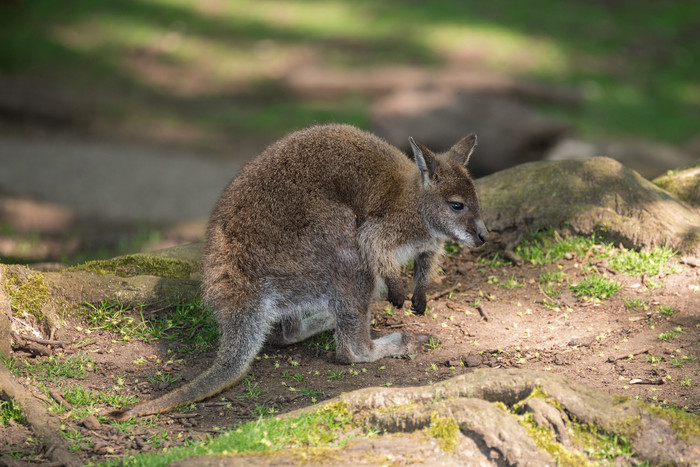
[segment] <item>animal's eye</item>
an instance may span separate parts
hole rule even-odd
[[[465,207],[463,203],[457,202],[450,202],[448,203],[452,211],[456,212],[460,212],[464,210]]]

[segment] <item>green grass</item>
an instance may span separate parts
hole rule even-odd
[[[569,235],[562,236],[552,229],[546,229],[536,232],[521,241],[515,249],[515,253],[525,261],[538,266],[549,264],[553,263],[563,258],[568,254],[572,254],[578,256],[583,256],[590,248],[599,243],[594,234],[590,237]]]
[[[64,387],[59,387],[57,390],[73,408],[71,412],[71,418],[81,420],[89,415],[95,414],[99,410],[98,405],[104,405],[115,408],[118,408],[135,403],[138,398],[134,395],[122,394],[114,388],[99,391],[95,390],[87,389],[81,385],[71,385]],[[65,413],[67,409],[55,401],[51,404],[51,409],[54,413],[61,414]],[[44,391],[48,394],[48,388]]]
[[[700,97],[696,76],[700,75],[700,52],[693,42],[700,6],[695,2],[575,2],[562,9],[555,0],[537,0],[525,3],[504,1],[446,0],[413,3],[360,1],[285,1],[283,15],[277,2],[246,0],[216,4],[178,0],[149,0],[117,3],[106,0],[78,0],[70,2],[35,1],[5,2],[0,7],[0,71],[48,83],[59,94],[94,104],[96,113],[128,128],[151,127],[177,134],[181,129],[200,134],[203,142],[215,135],[232,140],[253,133],[279,133],[315,122],[346,121],[369,127],[369,99],[354,94],[314,99],[287,93],[281,78],[310,62],[319,68],[343,71],[390,65],[416,65],[437,69],[449,61],[581,90],[584,99],[580,106],[554,103],[541,109],[573,123],[580,133],[592,135],[630,135],[682,144],[696,134],[695,113]],[[101,90],[99,98],[83,94],[92,88]]]
[[[242,395],[237,397],[242,399],[245,398],[257,398],[264,393],[264,388],[260,387],[259,383],[254,381],[254,378],[249,374],[243,381],[243,385],[245,386],[246,392]]]
[[[638,298],[631,298],[625,297],[624,300],[626,308],[630,310],[637,311],[643,311],[648,309],[649,307],[642,299]]]
[[[10,359],[15,361],[8,368],[13,376],[30,377],[36,380],[43,380],[54,382],[67,378],[84,379],[89,376],[88,372],[93,369],[95,365],[90,355],[79,352],[71,355],[59,354],[54,356],[50,356],[45,359],[35,361],[31,361],[26,359]]]
[[[7,400],[0,400],[0,426],[4,426],[8,425],[11,421],[16,423],[20,423],[22,419],[21,407],[13,400],[5,401]]]
[[[672,259],[676,257],[678,253],[670,248],[664,246],[646,250],[633,250],[616,248],[611,244],[605,242],[594,234],[590,236],[562,235],[550,228],[534,232],[522,240],[516,248],[514,252],[525,261],[537,266],[549,264],[559,261],[568,254],[583,259],[587,253],[594,259],[606,259],[610,268],[624,275],[640,275],[655,276],[661,273],[667,274],[681,272],[681,267],[672,263]]]
[[[561,294],[561,289],[567,276],[566,273],[559,271],[547,271],[540,274],[538,287],[546,296],[553,300],[557,300]]]
[[[586,276],[580,281],[569,286],[569,287],[577,297],[588,297],[603,300],[607,299],[618,292],[622,287],[622,285],[616,281],[596,274],[591,274]]]
[[[675,328],[677,329],[661,333],[658,335],[658,339],[664,341],[670,341],[676,339],[682,331],[680,328]]]
[[[334,331],[325,331],[315,335],[308,339],[303,342],[303,345],[316,349],[317,356],[321,351],[327,352],[336,350],[335,335]]]
[[[681,311],[677,309],[669,306],[663,305],[661,305],[657,307],[657,311],[663,315],[666,316],[671,316]]]
[[[182,347],[177,350],[181,352],[190,353],[196,351],[205,351],[212,348],[219,335],[218,328],[211,309],[198,300],[188,303],[179,303],[174,305],[166,310],[162,310],[147,317],[142,307],[134,307],[130,304],[116,302],[104,301],[96,305],[86,303],[88,324],[95,329],[103,329],[121,334],[123,340],[139,338],[148,342],[155,339],[176,340],[182,343]]]
[[[677,256],[677,252],[665,246],[663,247],[656,247],[650,250],[636,250],[620,249],[612,250],[608,259],[610,266],[615,270],[626,275],[640,275],[644,274],[653,276],[657,275],[661,272],[668,273],[680,272],[680,268],[675,266],[667,266],[667,264],[673,257]]]
[[[428,342],[423,345],[433,350],[436,350],[440,348],[442,344],[442,342],[439,338],[435,338],[431,336],[429,339],[429,342]]]
[[[110,466],[124,465],[131,466],[149,466],[153,467],[169,465],[177,460],[195,456],[226,456],[234,453],[251,452],[273,452],[298,448],[330,446],[343,446],[352,436],[361,436],[361,429],[352,435],[345,435],[342,430],[351,426],[352,416],[343,403],[337,403],[314,412],[290,418],[279,419],[273,418],[262,418],[242,425],[236,429],[199,443],[155,453],[136,455],[121,459],[108,461],[105,465]],[[271,409],[260,407],[257,411],[262,412]]]

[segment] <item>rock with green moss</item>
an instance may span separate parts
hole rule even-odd
[[[654,184],[673,194],[683,201],[695,208],[700,210],[700,160],[698,162],[690,166],[668,172],[664,175],[660,176],[653,180]]]
[[[40,272],[21,265],[0,265],[0,285],[2,292],[0,299],[0,340],[9,342],[7,321],[12,316],[29,320],[35,329],[45,331],[47,336],[53,328],[58,338],[62,339],[62,329],[75,312],[79,313],[84,304],[97,304],[103,302],[116,302],[136,305],[141,304],[191,302],[200,297],[201,259],[201,243],[158,251],[152,254],[127,255],[108,260],[92,261],[73,267],[56,271]],[[8,350],[6,345],[0,350]]]
[[[485,221],[490,229],[507,235],[550,226],[560,230],[567,230],[586,235],[593,233],[601,234],[609,241],[620,242],[628,248],[648,248],[667,245],[686,254],[700,254],[700,214],[691,209],[674,195],[655,185],[613,159],[598,157],[584,160],[550,161],[528,163],[487,176],[477,180]]]
[[[342,406],[342,420],[351,421],[335,428],[333,440],[364,433],[372,433],[339,445],[330,442],[288,449],[286,442],[260,453],[247,451],[233,453],[224,446],[203,456],[191,456],[172,464],[178,466],[293,465],[300,464],[337,466],[356,465],[501,465],[526,466],[556,465],[571,466],[606,464],[610,458],[622,459],[630,465],[700,465],[700,416],[645,405],[631,399],[603,393],[556,374],[518,369],[481,369],[430,386],[407,388],[368,388],[348,393],[318,405],[281,415],[275,423],[276,429],[284,431],[282,424],[285,420],[289,427],[298,427],[304,418]]]

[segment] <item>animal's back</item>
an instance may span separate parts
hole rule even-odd
[[[385,210],[402,198],[403,179],[418,174],[414,164],[402,152],[375,136],[348,125],[322,125],[292,133],[271,146],[247,165],[225,190],[213,210],[209,226],[208,261],[229,268],[257,277],[283,274],[270,269],[282,263],[292,273],[310,274],[309,264],[318,264],[319,272],[328,270],[327,263],[341,259],[338,255],[349,254],[354,247],[354,237],[358,223],[363,218]]]

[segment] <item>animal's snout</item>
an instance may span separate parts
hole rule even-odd
[[[489,235],[488,231],[484,228],[478,232],[478,236],[482,243],[486,243],[489,239]]]
[[[476,246],[481,246],[489,240],[489,233],[484,223],[480,218],[476,222],[476,227],[478,240]]]

